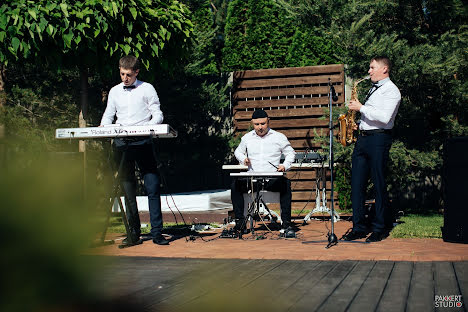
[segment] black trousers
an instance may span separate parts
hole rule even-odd
[[[141,232],[141,227],[136,198],[136,180],[135,171],[137,166],[143,178],[149,206],[151,229],[151,234],[153,237],[161,233],[163,226],[161,207],[160,190],[160,176],[157,168],[157,164],[155,160],[151,143],[143,144],[128,144],[124,145],[120,144],[114,147],[114,153],[117,166],[119,166],[123,157],[125,155],[119,175],[122,188],[124,192],[126,211],[130,230],[135,236],[140,236]]]
[[[387,163],[389,159],[389,152],[392,142],[392,138],[391,134],[385,133],[376,133],[368,136],[359,136],[354,149],[352,157],[352,197],[353,219],[353,230],[365,232],[384,232],[391,229],[393,222],[393,216],[389,202],[387,189],[385,179],[386,179]],[[369,177],[370,176],[375,188],[375,215],[373,215],[373,220],[367,220],[365,216],[367,212],[365,209],[366,191]]]
[[[283,224],[289,224],[291,221],[291,199],[292,197],[290,180],[284,177],[272,178],[265,184],[265,190],[276,192],[280,192],[280,197],[281,217]],[[250,179],[243,178],[233,179],[231,186],[231,199],[236,219],[240,219],[244,218],[244,199],[243,194],[248,192],[251,188],[251,183]],[[254,191],[257,191],[257,186],[254,182]]]

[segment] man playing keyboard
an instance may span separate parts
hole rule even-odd
[[[121,162],[123,155],[125,155],[119,175],[121,184],[124,191],[127,215],[130,230],[131,240],[136,244],[140,243],[141,226],[136,201],[136,189],[135,166],[138,166],[144,180],[144,184],[148,198],[152,238],[154,243],[160,245],[166,245],[170,243],[162,234],[163,223],[162,219],[160,193],[160,179],[150,137],[130,137],[126,138],[114,138],[114,145],[117,164]],[[160,103],[156,91],[152,85],[137,79],[139,71],[139,60],[133,56],[125,56],[120,59],[119,64],[121,83],[115,86],[110,90],[106,108],[101,121],[101,126],[111,125],[116,117],[116,123],[125,126],[162,124],[163,114],[160,108]],[[130,241],[128,237],[124,243]]]
[[[288,171],[295,158],[295,152],[290,143],[285,135],[269,128],[269,119],[267,113],[263,110],[255,110],[252,116],[252,124],[254,129],[243,136],[239,145],[236,149],[234,154],[240,164],[248,166],[248,171],[261,172],[283,172]],[[270,178],[265,188],[267,191],[280,192],[280,204],[281,210],[282,228],[287,232],[293,231],[291,227],[291,183],[286,177]],[[250,186],[246,180],[238,179],[234,179],[231,186],[231,198],[236,220],[235,230],[241,230],[245,227],[244,204],[243,194],[249,190]],[[280,164],[281,154],[285,156],[284,162]]]

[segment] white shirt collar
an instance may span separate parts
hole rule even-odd
[[[263,138],[271,134],[273,130],[270,128],[268,128],[267,132],[264,136],[260,136],[255,132],[257,131],[253,130],[253,136],[260,138]]]
[[[373,84],[376,86],[379,87],[386,83],[386,82],[390,80],[390,77],[388,77],[386,78],[381,80]]]

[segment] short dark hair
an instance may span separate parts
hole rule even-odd
[[[140,69],[140,64],[139,60],[135,56],[127,55],[126,55],[119,60],[119,67],[125,69],[130,69],[135,71]]]
[[[255,110],[252,115],[252,119],[264,118],[268,118],[268,115],[264,110],[260,109],[259,110]]]
[[[390,59],[386,56],[377,56],[373,58],[372,57],[371,62],[374,61],[375,61],[382,64],[388,68],[388,72],[390,72],[392,68],[392,63]]]

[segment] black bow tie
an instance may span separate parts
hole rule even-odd
[[[131,85],[129,86],[123,86],[124,91],[125,90],[137,88],[136,87],[135,85]]]

